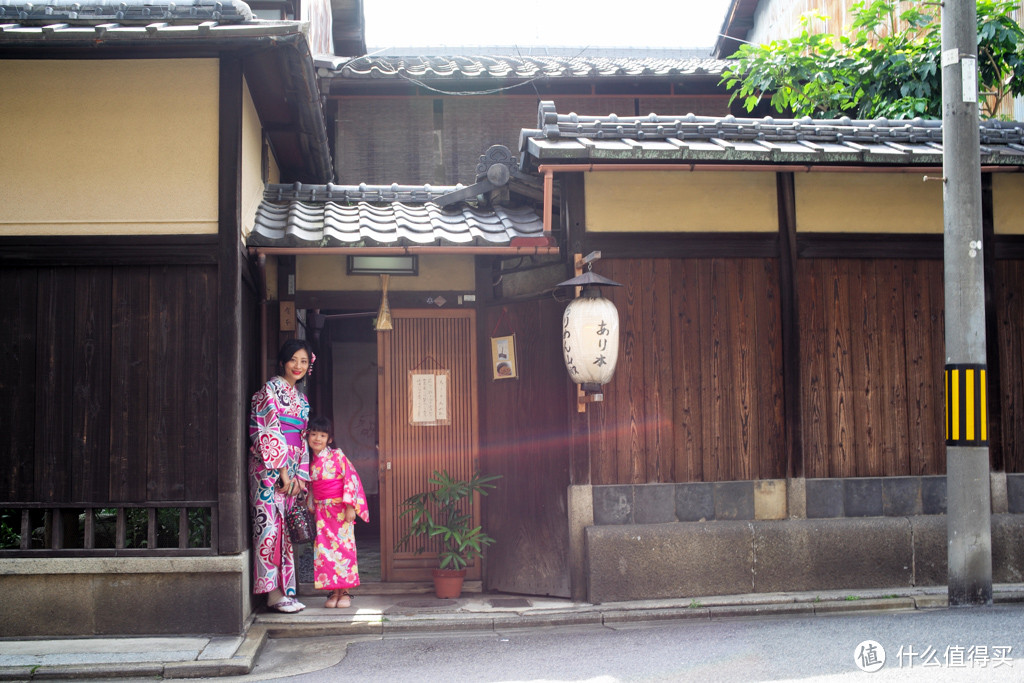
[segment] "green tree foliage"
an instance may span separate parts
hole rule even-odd
[[[854,20],[847,36],[811,32],[809,23],[820,16],[806,16],[801,20],[802,30],[798,36],[761,45],[743,45],[732,57],[735,61],[721,80],[732,93],[730,104],[738,98],[749,112],[765,97],[770,97],[770,105],[780,113],[817,118],[941,118],[941,31],[938,2],[930,3],[884,0],[856,2],[850,10]],[[1020,3],[1004,0],[977,0],[978,28],[978,81],[981,115],[992,118],[1005,98],[1024,93],[1024,32],[1011,15]]]

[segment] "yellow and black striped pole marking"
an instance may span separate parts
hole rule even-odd
[[[988,446],[988,425],[986,364],[950,364],[945,366],[945,437],[947,446]]]

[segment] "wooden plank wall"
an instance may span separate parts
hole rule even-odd
[[[605,294],[615,302],[620,314],[620,354],[616,373],[605,393],[604,401],[588,407],[591,437],[592,484],[745,480],[785,477],[785,453],[781,335],[776,260],[759,258],[712,258],[704,259],[602,259],[599,273],[624,285],[620,288],[605,288]]]
[[[574,392],[563,362],[560,342],[561,322],[565,304],[550,298],[532,301],[509,303],[486,308],[480,324],[481,390],[481,471],[503,476],[486,499],[484,527],[498,542],[487,551],[486,588],[511,593],[569,596],[569,531],[566,523],[567,489],[570,483],[570,446],[565,429],[570,420],[570,400]],[[490,336],[515,335],[517,379],[492,379]]]
[[[37,293],[39,286],[39,270],[28,268],[0,269],[0,315],[0,359],[0,432],[0,454],[6,466],[0,467],[0,500],[27,501],[32,500],[35,488],[34,437],[36,385],[37,381],[36,365]]]
[[[600,273],[625,286],[605,290],[620,312],[621,340],[619,364],[602,402],[588,408],[591,439],[591,477],[594,484],[739,480],[786,477],[785,420],[777,266],[775,259],[636,259],[602,259]],[[944,298],[942,260],[928,257],[874,258],[805,257],[797,260],[796,274],[801,453],[794,456],[807,478],[945,474],[945,453],[943,428]],[[1024,298],[1024,260],[996,259],[992,298],[998,367],[990,401],[999,418],[992,451],[999,450],[1002,471],[1024,472]]]
[[[998,387],[1001,413],[1001,441],[1003,466],[1006,472],[1024,473],[1024,260],[996,260],[996,274],[992,305],[996,312],[996,324],[999,355],[1000,383]]]
[[[747,480],[787,477],[784,398],[777,260],[756,258],[656,259],[603,259],[599,272],[625,286],[605,289],[620,313],[620,355],[616,373],[601,402],[588,407],[591,441],[591,472],[593,484]],[[803,450],[793,457],[808,478],[945,474],[943,419],[944,297],[942,260],[928,257],[876,258],[805,257],[797,260],[795,281],[799,351],[799,440]],[[998,381],[993,384],[992,410],[999,410],[1001,431],[994,435],[1006,473],[1024,470],[1024,261],[999,258],[993,290],[998,350]]]
[[[0,403],[4,425],[2,446],[12,466],[0,468],[0,500],[15,503],[127,504],[166,501],[216,501],[216,462],[217,406],[216,373],[216,267],[211,265],[175,266],[105,266],[0,268],[0,284],[4,289],[0,351],[7,360],[0,371]]]
[[[945,468],[942,377],[944,364],[943,323],[944,295],[942,261],[921,259],[854,259],[822,258],[797,261],[797,284],[800,334],[803,455],[806,477],[846,477],[944,474]]]

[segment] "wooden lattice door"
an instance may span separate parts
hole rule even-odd
[[[478,451],[477,364],[475,337],[475,312],[471,310],[432,311],[394,310],[392,316],[393,330],[378,332],[380,453],[381,473],[381,533],[382,579],[386,581],[430,581],[430,569],[437,566],[436,552],[417,555],[409,550],[396,550],[394,546],[408,528],[408,521],[399,517],[401,501],[425,488],[428,477],[435,469],[446,469],[454,476],[469,478],[476,464]],[[467,579],[480,579],[479,560],[468,570]],[[478,500],[473,514],[479,520],[480,513]],[[424,398],[433,387],[433,398]]]

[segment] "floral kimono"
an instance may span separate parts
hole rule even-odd
[[[250,485],[250,500],[253,512],[253,528],[255,563],[253,593],[258,594],[268,593],[279,587],[289,597],[296,596],[296,577],[294,553],[284,520],[285,515],[295,502],[295,496],[288,496],[276,488],[280,468],[285,467],[291,477],[308,481],[308,449],[302,434],[308,418],[309,406],[307,399],[282,377],[273,377],[252,397],[249,433],[251,443],[249,469]]]
[[[369,520],[366,498],[361,481],[354,467],[340,449],[327,447],[317,454],[313,453],[310,473],[316,516],[316,539],[314,547],[314,582],[317,589],[342,589],[358,586],[359,581],[354,534],[354,523],[345,522],[345,505],[352,506],[359,517],[365,521]]]

